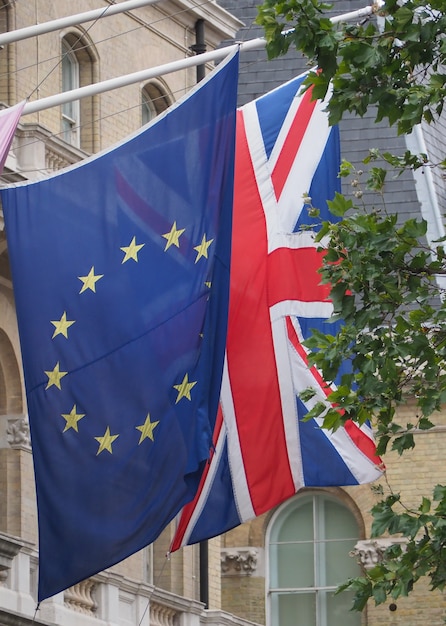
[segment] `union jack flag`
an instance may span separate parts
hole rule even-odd
[[[323,216],[328,217],[327,201],[340,189],[339,172],[340,157],[338,128],[328,126],[325,101],[312,101],[310,89],[302,93],[303,75],[238,110],[229,320],[226,354],[220,406],[214,430],[214,450],[194,500],[183,509],[171,550],[213,537],[269,510],[306,486],[340,486],[371,482],[381,475],[380,460],[377,456],[370,428],[349,422],[336,432],[324,430],[316,420],[305,422],[301,420],[316,401],[326,401],[327,388],[316,369],[308,367],[307,354],[302,342],[315,327],[323,330],[332,311],[328,286],[320,284],[321,255],[314,240],[314,230],[300,228],[313,222],[305,206],[304,196],[310,195]],[[305,405],[298,394],[309,387],[316,389],[316,396]]]

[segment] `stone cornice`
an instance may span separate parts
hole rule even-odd
[[[222,575],[244,575],[248,576],[253,575],[256,571],[258,563],[258,551],[256,548],[249,547],[245,548],[229,548],[221,550],[221,565]]]
[[[391,546],[397,544],[401,544],[404,550],[404,545],[408,541],[404,538],[394,538],[382,538],[363,540],[358,541],[350,555],[352,556],[359,557],[359,561],[365,569],[370,569],[380,562],[382,561],[385,550]]]

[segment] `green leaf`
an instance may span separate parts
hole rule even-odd
[[[435,425],[430,420],[425,417],[423,417],[419,420],[418,425],[418,427],[422,430],[428,430],[434,427]]]
[[[427,498],[423,496],[422,498],[422,502],[419,508],[420,512],[423,513],[427,513],[430,511],[431,505],[431,501]]]
[[[372,189],[376,191],[381,191],[384,185],[385,180],[387,175],[387,170],[383,168],[373,167],[369,173],[369,177],[367,183],[368,188]]]
[[[400,436],[395,439],[392,444],[392,450],[397,451],[400,455],[406,450],[414,448],[415,444],[413,434],[409,433]]]
[[[343,217],[347,211],[353,207],[353,203],[351,199],[348,199],[344,196],[336,191],[334,200],[328,200],[327,204],[332,214],[338,217]]]
[[[426,220],[408,219],[404,224],[398,232],[403,236],[407,236],[417,238],[421,237],[425,235],[427,231],[427,224]]]
[[[336,410],[333,409],[328,411],[324,417],[323,422],[323,428],[327,430],[334,431],[343,426],[343,422],[341,414]]]
[[[384,534],[387,530],[390,524],[395,520],[396,516],[392,509],[387,507],[381,511],[373,511],[373,520],[371,530],[371,537],[379,537]]]
[[[433,499],[436,501],[446,501],[446,486],[442,485],[436,485],[433,491]]]
[[[374,586],[372,595],[375,601],[375,604],[378,605],[384,603],[386,599],[386,589],[384,585],[378,584]]]
[[[300,399],[304,402],[308,402],[310,400],[314,397],[316,393],[315,389],[311,388],[307,388],[299,393],[299,395]]]
[[[408,7],[403,6],[393,15],[394,22],[396,27],[401,30],[405,30],[408,24],[411,24],[414,17],[414,13],[412,9]]]

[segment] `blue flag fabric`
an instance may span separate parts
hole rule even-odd
[[[172,109],[118,147],[45,180],[5,189],[2,195],[20,333],[36,479],[39,527],[39,600],[45,599],[116,563],[152,542],[186,502],[194,496],[212,441],[212,432],[218,405],[226,337],[229,279],[238,55],[233,55]]]

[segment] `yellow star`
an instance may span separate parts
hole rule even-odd
[[[185,229],[177,229],[176,222],[175,220],[169,233],[167,233],[162,235],[167,241],[164,251],[166,251],[172,244],[179,248],[179,238],[185,231]]]
[[[109,426],[107,428],[103,437],[94,437],[100,443],[99,448],[96,456],[100,454],[104,450],[109,451],[112,455],[112,444],[120,435],[111,435]]]
[[[150,421],[150,414],[148,414],[144,424],[135,428],[141,432],[141,436],[138,445],[146,438],[148,438],[152,441],[154,441],[153,431],[155,427],[159,424],[159,421],[153,422]]]
[[[68,328],[76,322],[67,320],[66,312],[64,312],[59,321],[50,321],[55,326],[55,330],[52,337],[53,338],[59,334],[61,334],[68,338]]]
[[[204,234],[201,242],[198,246],[194,247],[194,251],[195,249],[198,253],[195,261],[196,264],[201,257],[208,258],[208,249],[211,244],[213,240],[214,239],[206,240],[206,234]]]
[[[136,244],[136,239],[134,236],[131,242],[128,247],[121,247],[120,249],[126,253],[122,261],[122,264],[131,259],[138,263],[138,255],[139,250],[146,244]]]
[[[66,420],[66,424],[63,433],[72,428],[78,433],[78,421],[83,418],[86,414],[77,414],[76,406],[75,404],[69,414],[62,414],[62,417]]]
[[[184,397],[191,401],[190,391],[197,383],[197,381],[193,382],[188,382],[188,374],[186,373],[181,384],[172,386],[178,391],[178,395],[175,404],[176,404]]]
[[[212,285],[213,284],[209,281],[208,281],[204,283],[206,287],[210,289]]]
[[[94,275],[94,266],[92,266],[88,275],[84,276],[77,277],[84,283],[79,293],[82,293],[88,289],[90,289],[94,292],[96,292],[96,287],[95,283],[105,275]]]
[[[47,389],[54,385],[59,389],[61,389],[61,385],[60,380],[69,372],[64,372],[59,370],[59,361],[57,363],[52,371],[45,371],[45,373],[48,377],[48,383],[45,389]]]

